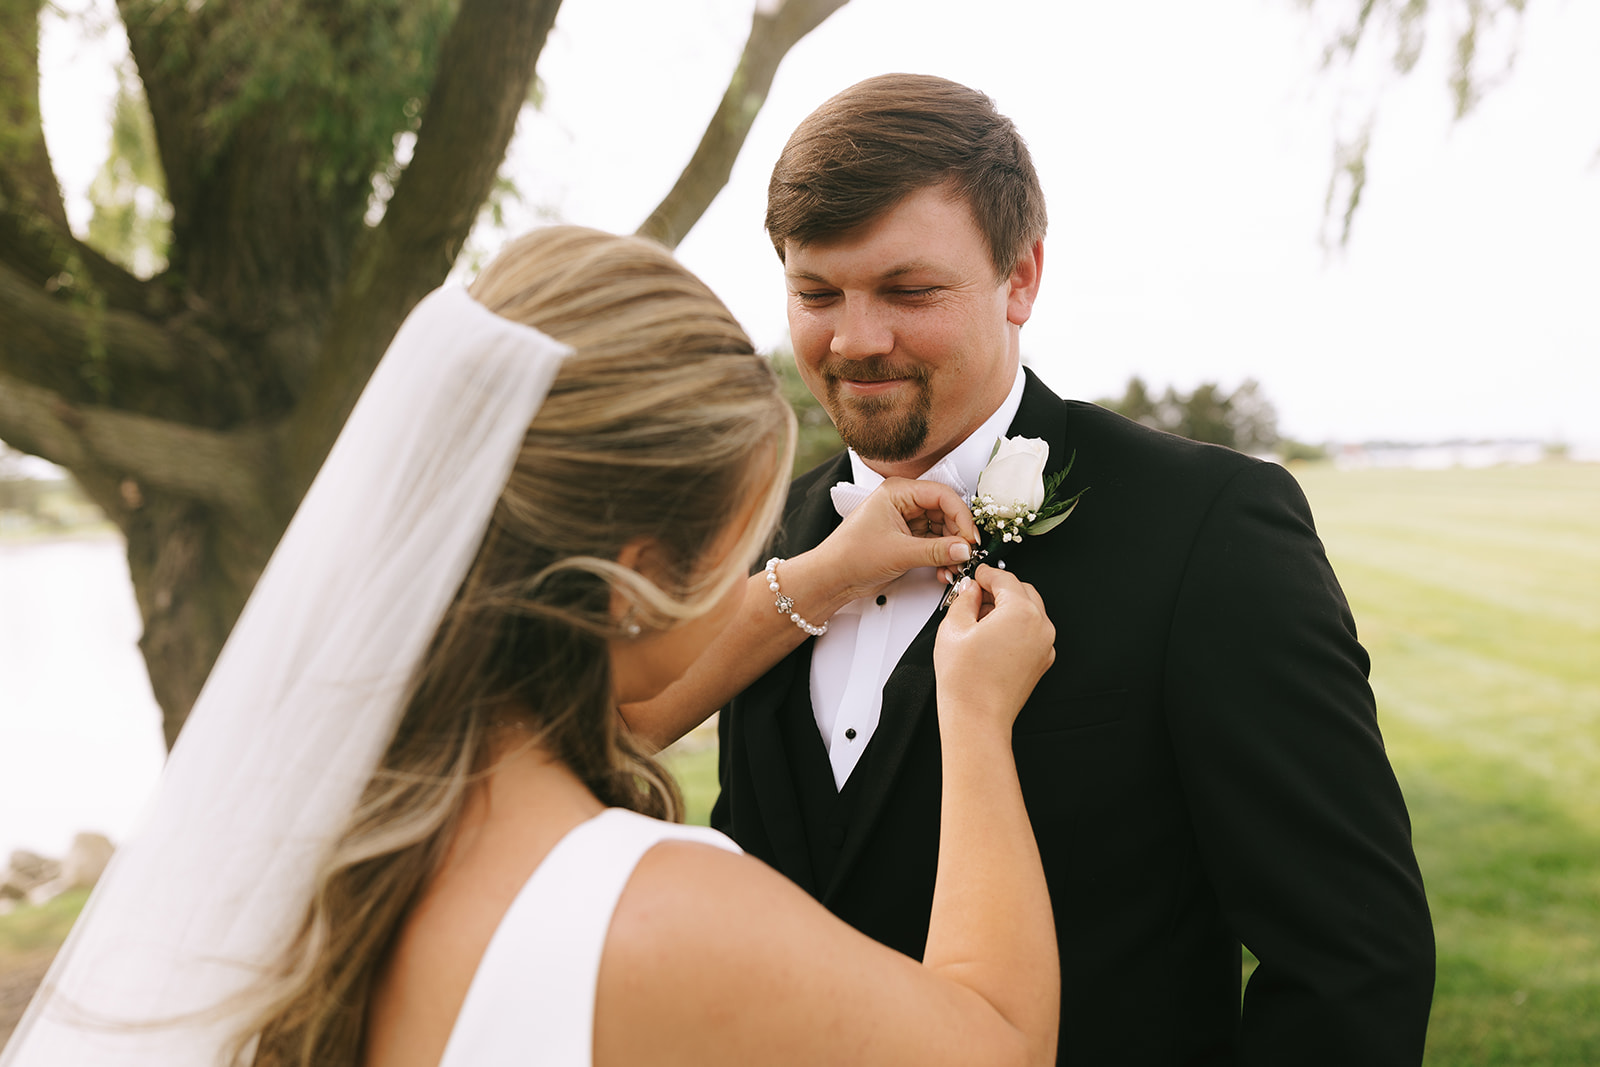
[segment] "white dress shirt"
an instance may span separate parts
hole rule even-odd
[[[907,648],[939,605],[947,588],[932,566],[907,572],[873,597],[857,599],[836,612],[828,622],[828,632],[815,640],[810,672],[810,694],[815,720],[830,759],[837,789],[843,787],[879,723],[885,683]],[[1020,405],[1025,377],[1020,366],[1009,395],[989,419],[922,477],[949,485],[964,497],[969,496],[998,439],[1005,435]],[[849,454],[855,485],[871,490],[884,481],[852,449]]]

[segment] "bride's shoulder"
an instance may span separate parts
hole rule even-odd
[[[719,1051],[726,1051],[732,1036],[716,1020],[739,1010],[742,999],[768,984],[761,974],[783,954],[781,933],[798,902],[811,903],[808,897],[759,860],[693,840],[665,840],[651,848],[641,859],[618,902],[604,948],[596,992],[594,1063],[598,1064],[695,1062],[695,1046],[699,1047],[699,1062],[706,1062],[709,1031],[717,1032]]]
[[[813,1025],[845,1025],[846,1001],[860,1002],[859,979],[882,980],[919,965],[841,924],[805,892],[757,859],[698,842],[668,840],[644,854],[618,903],[603,953],[596,996],[594,1061],[599,1067],[640,1062],[705,1065],[772,1062],[774,1037],[803,1058]]]
[[[609,935],[621,948],[634,944],[669,945],[675,938],[717,936],[717,932],[792,896],[809,901],[793,884],[760,861],[705,841],[689,839],[666,839],[647,850],[620,898]]]

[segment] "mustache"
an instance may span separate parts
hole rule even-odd
[[[897,366],[880,359],[866,360],[836,359],[822,364],[820,370],[824,378],[835,380],[846,380],[872,382],[904,379],[926,384],[932,374],[928,368],[920,365]]]

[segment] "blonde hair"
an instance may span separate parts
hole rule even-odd
[[[616,716],[607,643],[625,636],[627,622],[660,631],[707,612],[746,573],[777,521],[795,437],[794,420],[771,369],[715,295],[658,244],[565,225],[534,231],[508,246],[469,288],[472,296],[497,314],[535,327],[574,348],[531,426],[478,554],[414,677],[405,713],[383,761],[322,871],[302,929],[262,991],[267,1005],[239,1041],[237,1060],[254,1045],[256,1067],[357,1062],[372,987],[393,937],[445,855],[472,782],[487,765],[494,720],[514,708],[538,742],[568,765],[604,803],[667,818],[681,818],[677,787]],[[655,581],[616,562],[629,542],[649,544]],[[707,551],[748,515],[732,549],[716,560]],[[612,608],[614,595],[631,607],[620,623]]]

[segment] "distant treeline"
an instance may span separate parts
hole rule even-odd
[[[1133,375],[1128,382],[1121,399],[1101,398],[1098,404],[1144,425],[1197,441],[1222,445],[1252,455],[1272,455],[1285,460],[1327,458],[1325,449],[1287,439],[1278,432],[1276,411],[1256,380],[1248,379],[1230,393],[1214,382],[1204,382],[1189,393],[1181,393],[1170,385],[1157,397],[1141,377]]]

